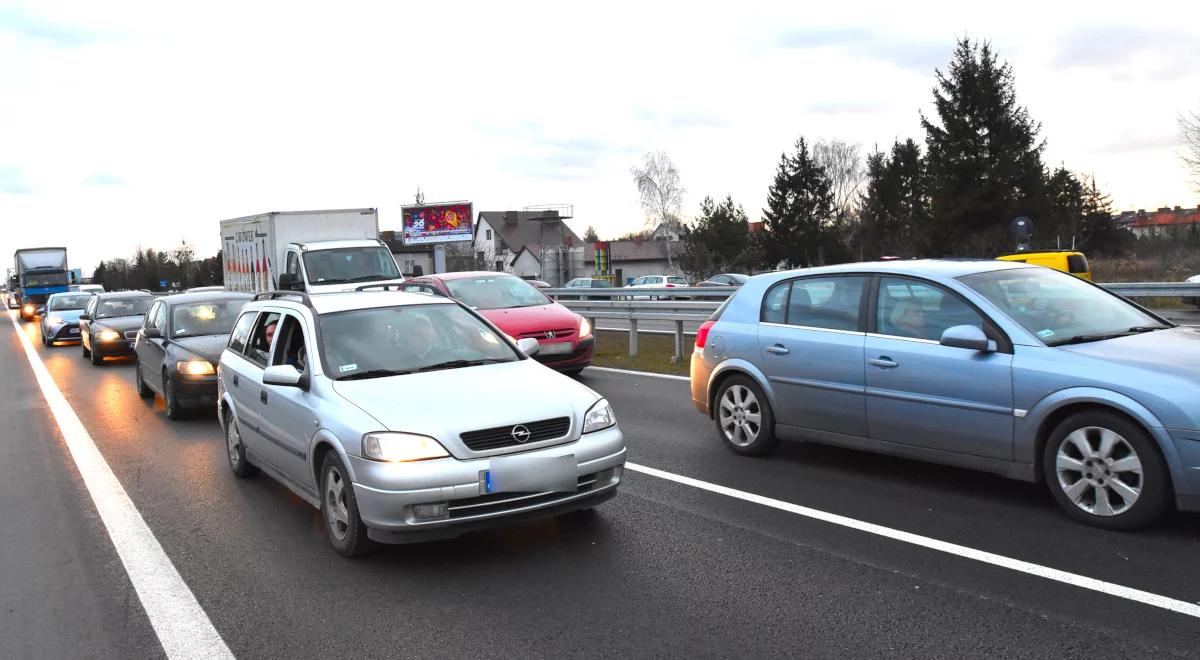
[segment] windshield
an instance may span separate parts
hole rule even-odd
[[[525,281],[512,276],[498,274],[448,280],[445,283],[453,297],[476,309],[484,310],[536,306],[550,304],[551,300]]]
[[[1049,345],[1098,340],[1167,326],[1119,297],[1062,272],[1042,267],[1032,267],[994,271],[963,276],[959,280],[982,295],[1006,313],[1014,320]]]
[[[84,294],[80,295],[54,296],[49,300],[48,310],[80,310],[84,308],[91,297],[91,294]]]
[[[304,264],[309,283],[314,285],[365,282],[401,278],[390,251],[381,246],[364,246],[348,248],[325,249],[303,253]]]
[[[59,273],[35,274],[28,274],[23,277],[25,287],[37,288],[68,285],[68,280],[66,272],[57,272]]]
[[[246,299],[203,301],[177,304],[171,308],[171,338],[177,338],[206,335],[216,335],[229,334],[241,308],[250,300]]]
[[[144,315],[152,301],[150,297],[136,297],[132,298],[121,298],[101,300],[98,304],[94,318],[99,319],[119,317]]]
[[[516,351],[485,323],[456,304],[402,306],[359,310],[322,315],[320,321],[326,372],[334,379],[343,380],[402,374],[433,368],[451,368],[498,362],[511,362],[520,358]]]

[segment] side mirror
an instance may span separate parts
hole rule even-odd
[[[985,352],[995,352],[997,347],[994,341],[988,339],[984,332],[978,326],[968,325],[960,325],[948,328],[943,333],[939,343],[944,346],[960,348]]]
[[[44,316],[46,312],[46,308],[44,307],[40,307],[35,313],[39,316]]]
[[[531,357],[537,354],[540,350],[540,345],[536,338],[522,338],[517,341],[517,347],[526,355]]]
[[[301,374],[293,365],[278,365],[267,367],[263,374],[263,384],[292,387],[299,387],[301,380]]]
[[[157,339],[163,337],[160,331],[157,327],[151,326],[143,329],[143,336],[148,339]]]
[[[292,273],[283,273],[279,275],[278,284],[280,290],[298,290],[296,286],[298,280]]]
[[[420,265],[414,265],[412,275],[414,277],[419,277],[423,276],[423,267]]]
[[[90,321],[91,319],[90,315],[85,314],[81,314],[79,317],[80,322],[81,321]]]

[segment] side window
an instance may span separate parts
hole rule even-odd
[[[774,286],[769,290],[764,298],[761,317],[762,322],[783,324],[786,320],[786,308],[791,282],[783,282]]]
[[[840,276],[838,277],[808,278],[793,281],[787,308],[786,324],[836,330],[857,331],[859,327],[861,300],[866,278],[859,276]]]
[[[300,275],[299,259],[296,252],[288,252],[286,260],[286,273],[290,274],[299,279]]]
[[[644,277],[640,277],[633,281],[633,286],[638,286],[643,285],[647,283],[648,278]]]
[[[898,278],[883,278],[880,283],[877,307],[877,322],[879,334],[938,341],[945,330],[956,325],[971,325],[985,329],[983,319],[978,313],[957,295],[931,283]]]
[[[165,337],[167,330],[167,305],[162,303],[158,304],[157,312],[153,318],[153,324]]]
[[[669,283],[674,284],[681,286],[687,286],[687,280],[681,277],[671,277],[667,279]]]
[[[254,328],[249,344],[245,351],[246,357],[264,367],[267,365],[270,352],[281,314],[274,312],[265,312],[259,316],[258,324]]]
[[[302,372],[306,370],[308,362],[304,330],[301,320],[292,314],[284,316],[277,326],[279,338],[276,340],[270,363],[272,366],[283,365],[290,365]]]
[[[258,314],[255,312],[247,312],[242,315],[236,323],[232,332],[228,346],[230,350],[239,353],[243,352]]]

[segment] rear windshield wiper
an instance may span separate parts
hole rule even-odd
[[[492,363],[508,362],[506,360],[496,359],[463,360],[453,360],[435,364],[420,368],[416,371],[421,372],[477,366]]]
[[[412,371],[404,370],[373,369],[357,373],[347,375],[336,378],[337,381],[346,381],[366,379],[401,375],[405,375],[413,373]]]

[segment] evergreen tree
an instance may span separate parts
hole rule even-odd
[[[1047,194],[1049,202],[1049,213],[1040,222],[1035,218],[1035,247],[1052,248],[1070,248],[1074,241],[1079,235],[1084,215],[1084,186],[1074,175],[1063,167],[1058,167],[1047,180]]]
[[[833,229],[834,217],[833,198],[828,177],[812,158],[804,138],[798,138],[794,155],[783,154],[768,194],[767,207],[764,211],[764,230],[766,234],[766,256],[771,264],[785,263],[796,266],[811,266],[823,263],[828,252],[837,247]]]
[[[999,62],[989,43],[975,43],[965,38],[959,41],[947,71],[936,70],[934,101],[937,123],[921,114],[926,137],[933,230],[929,235],[931,256],[946,254],[985,256],[1011,248],[1008,227],[1014,216],[1031,215],[1036,222],[1044,216],[1048,206],[1045,191],[1045,170],[1041,157],[1046,143],[1039,138],[1040,127],[1017,102],[1011,66]]]
[[[747,252],[750,242],[748,217],[743,209],[728,196],[720,204],[707,197],[701,202],[701,215],[689,226],[683,227],[681,252],[679,262],[682,269],[693,281],[699,281],[723,271],[748,268],[755,264],[747,263]]]
[[[889,154],[877,150],[867,157],[867,188],[860,207],[863,229],[863,257],[869,259],[885,256],[921,256],[929,242],[929,203],[924,159],[918,144],[910,139],[903,142],[895,142]]]
[[[583,237],[583,240],[588,243],[594,243],[600,240],[597,232],[594,227],[589,225]]]

